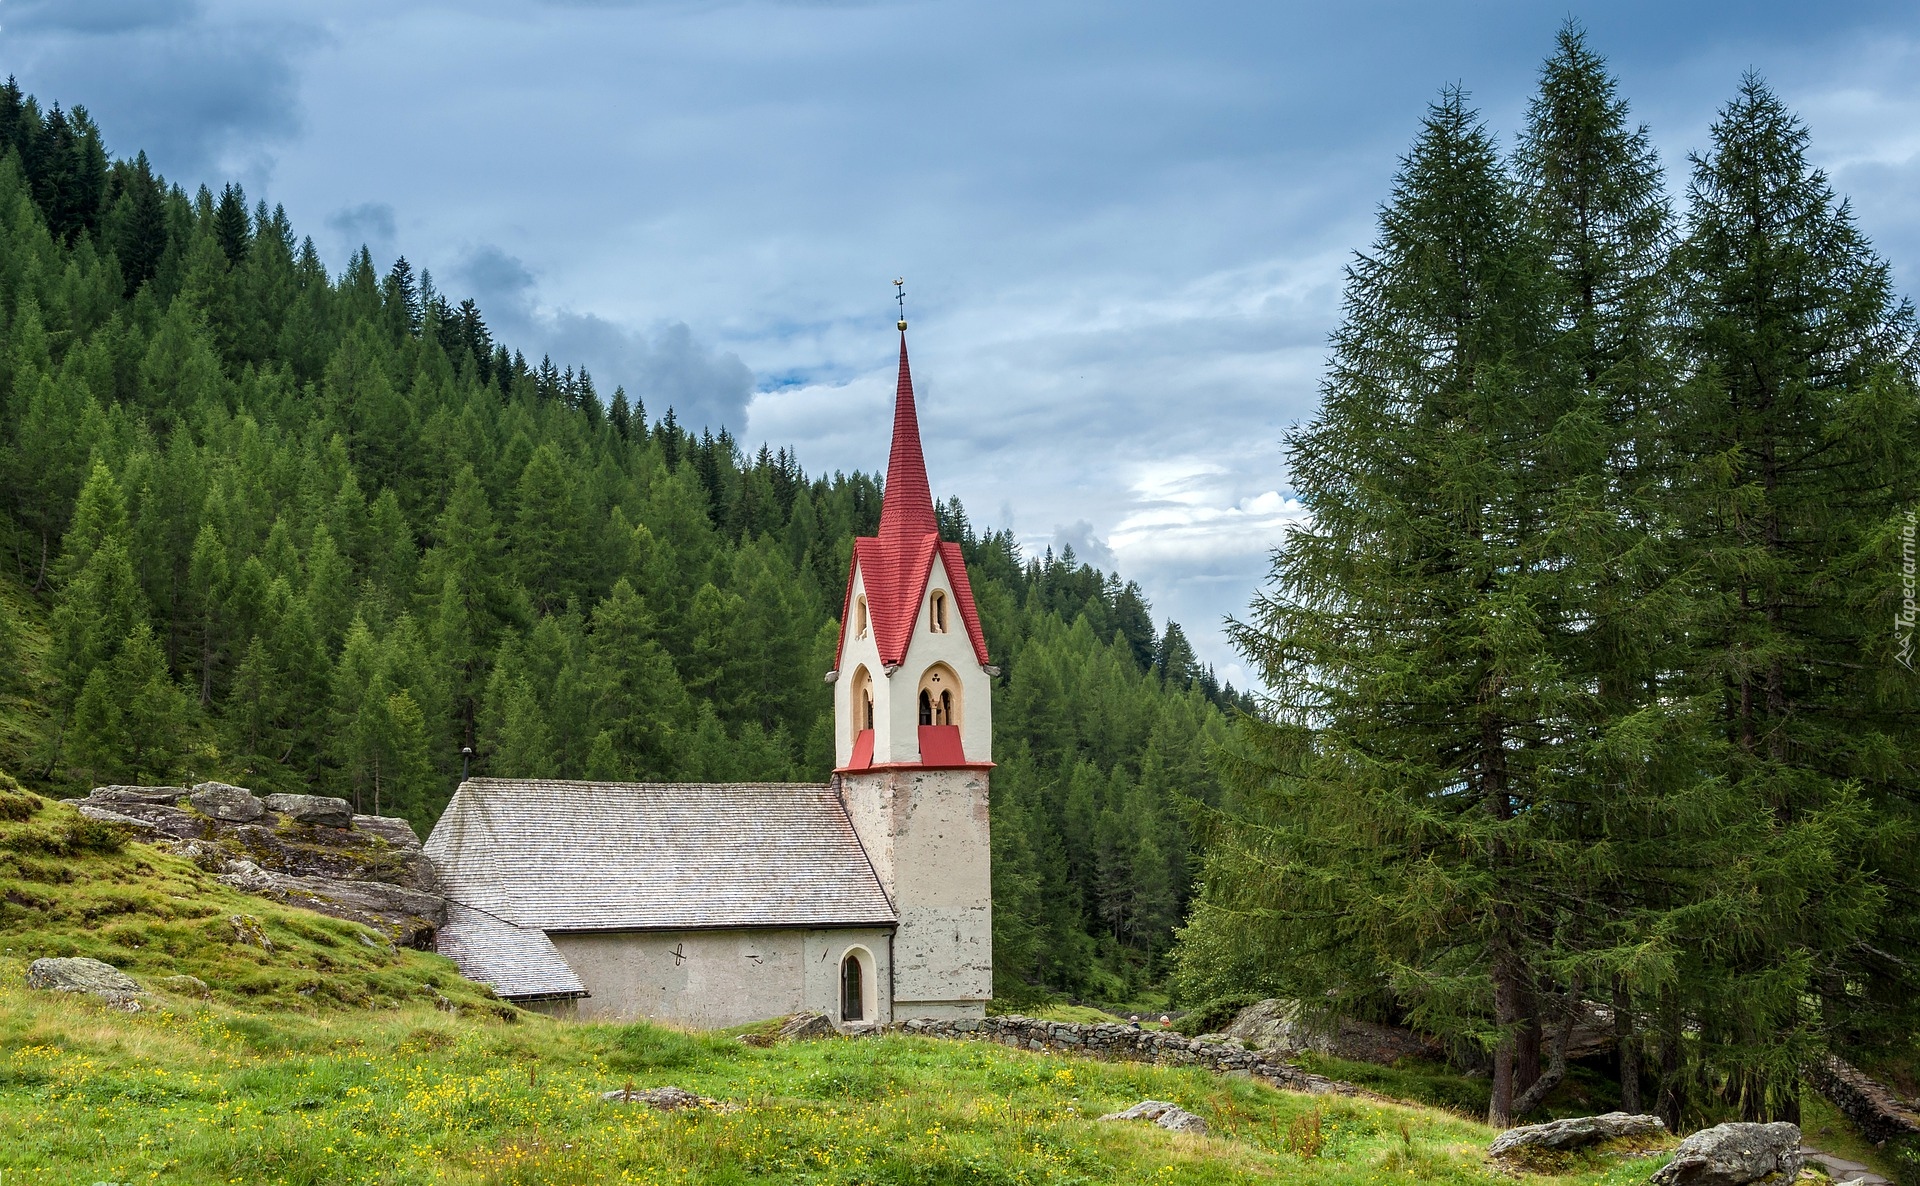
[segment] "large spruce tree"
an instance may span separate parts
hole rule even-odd
[[[1736,792],[1740,812],[1767,825],[1756,846],[1750,909],[1727,911],[1695,982],[1718,990],[1720,1007],[1698,1011],[1704,1057],[1728,1078],[1745,1115],[1796,1114],[1798,1065],[1819,1042],[1913,1015],[1917,860],[1912,842],[1920,753],[1914,742],[1920,684],[1893,659],[1892,600],[1898,590],[1887,542],[1920,495],[1920,403],[1916,403],[1914,311],[1893,295],[1890,274],[1806,154],[1807,132],[1770,90],[1750,75],[1712,128],[1710,150],[1693,158],[1686,236],[1676,256],[1682,283],[1678,330],[1686,366],[1670,446],[1681,463],[1673,519],[1677,548],[1699,598],[1688,632],[1689,672],[1714,705],[1712,774]]]
[[[1545,1094],[1516,1088],[1519,1038],[1543,1018],[1560,1022],[1578,1006],[1578,970],[1564,961],[1558,876],[1572,863],[1557,811],[1571,731],[1586,699],[1561,645],[1586,577],[1566,541],[1603,491],[1579,480],[1594,468],[1595,419],[1586,390],[1568,381],[1555,340],[1556,278],[1490,137],[1455,90],[1432,107],[1380,219],[1380,239],[1349,268],[1344,317],[1318,415],[1289,439],[1290,476],[1312,518],[1274,558],[1273,585],[1235,635],[1272,690],[1273,720],[1248,730],[1256,750],[1244,819],[1222,828],[1203,910],[1236,911],[1242,895],[1259,904],[1264,953],[1283,964],[1278,985],[1306,999],[1362,1006],[1388,987],[1419,1024],[1485,1044],[1494,1059],[1492,1118],[1501,1123]]]

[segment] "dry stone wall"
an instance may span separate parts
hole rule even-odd
[[[1285,1089],[1320,1094],[1372,1096],[1362,1088],[1303,1070],[1266,1053],[1247,1049],[1235,1041],[1203,1040],[1168,1031],[1135,1029],[1118,1023],[1085,1024],[1050,1021],[1015,1015],[969,1019],[911,1019],[886,1028],[888,1032],[924,1036],[991,1041],[1016,1048],[1095,1057],[1110,1060],[1201,1067],[1218,1072],[1249,1074]],[[881,1026],[861,1027],[875,1033]]]
[[[1806,1068],[1811,1083],[1870,1140],[1877,1144],[1920,1138],[1920,1113],[1886,1086],[1836,1056],[1828,1055]]]

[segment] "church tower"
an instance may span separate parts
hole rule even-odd
[[[891,956],[893,1019],[981,1017],[992,992],[991,892],[988,774],[992,766],[991,682],[994,676],[959,544],[941,540],[921,447],[903,321],[891,448],[878,535],[855,539],[835,672],[836,788],[899,920]]]

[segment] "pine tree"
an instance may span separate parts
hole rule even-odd
[[[244,193],[238,185],[229,183],[223,186],[219,203],[215,211],[212,228],[215,239],[231,265],[238,266],[245,261],[252,245],[253,230],[247,210]]]
[[[1668,931],[1672,913],[1692,905],[1689,889],[1673,883],[1662,847],[1678,839],[1675,820],[1697,780],[1695,722],[1671,683],[1680,623],[1689,611],[1684,581],[1675,580],[1660,503],[1672,477],[1661,436],[1672,419],[1673,365],[1665,344],[1671,219],[1658,160],[1644,126],[1631,126],[1613,78],[1571,21],[1558,33],[1557,51],[1544,65],[1514,162],[1530,225],[1547,247],[1566,375],[1587,409],[1592,465],[1564,500],[1579,513],[1566,537],[1569,569],[1582,577],[1555,633],[1556,661],[1595,691],[1594,698],[1572,706],[1574,744],[1584,746],[1585,776],[1569,779],[1558,793],[1593,854],[1601,856],[1580,896],[1598,915],[1563,942],[1577,943],[1588,989],[1614,1007],[1624,1108],[1640,1111],[1636,1005],[1667,990],[1649,977],[1648,936]],[[1516,1089],[1525,1092],[1540,1082],[1542,1033],[1536,1021],[1519,1034]],[[1559,1080],[1550,1068],[1545,1089]]]
[[[1678,532],[1682,558],[1700,587],[1700,611],[1690,623],[1691,671],[1716,704],[1714,768],[1751,816],[1771,824],[1764,846],[1750,858],[1770,872],[1748,911],[1722,921],[1723,990],[1738,1003],[1702,1034],[1746,1116],[1797,1115],[1797,1067],[1825,1030],[1868,1028],[1909,1012],[1913,997],[1896,963],[1920,953],[1912,911],[1886,907],[1920,889],[1920,868],[1908,843],[1920,757],[1910,744],[1920,688],[1893,660],[1884,604],[1883,541],[1920,486],[1920,403],[1915,399],[1916,344],[1913,308],[1893,297],[1889,273],[1806,155],[1807,131],[1757,78],[1749,76],[1713,126],[1711,151],[1693,158],[1686,236],[1677,254],[1682,277],[1680,336],[1689,368],[1672,434],[1681,469]],[[1809,992],[1821,1002],[1817,1014],[1803,1007]]]

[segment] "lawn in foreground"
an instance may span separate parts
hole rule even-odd
[[[90,1002],[21,988],[22,963],[0,963],[0,1166],[8,1182],[438,1183],[755,1182],[969,1184],[1145,1182],[1511,1182],[1480,1163],[1490,1130],[1442,1111],[1284,1093],[1250,1081],[1193,1071],[1028,1054],[981,1043],[899,1038],[814,1041],[758,1050],[730,1038],[645,1026],[574,1026],[531,1017],[514,1022],[416,1009],[311,1015],[249,1012],[214,1003],[168,1000],[165,1011],[123,1015]],[[1214,1132],[1201,1138],[1095,1119],[1145,1098],[1169,1099],[1207,1118]],[[728,1102],[733,1109],[665,1114],[600,1101],[599,1093],[625,1086],[675,1085]],[[1643,1160],[1567,1175],[1566,1183],[1641,1182],[1655,1163]],[[1287,1151],[1290,1125],[1317,1110],[1324,1144],[1313,1158]]]

